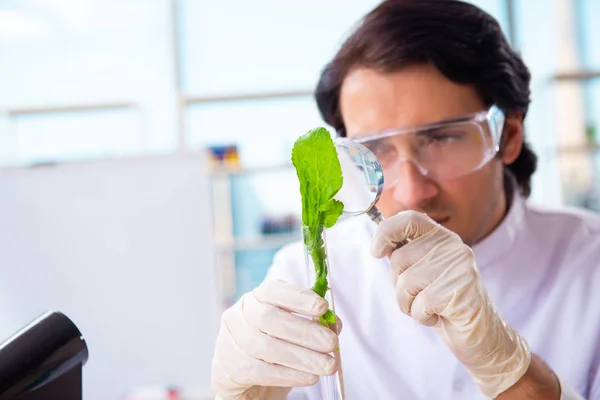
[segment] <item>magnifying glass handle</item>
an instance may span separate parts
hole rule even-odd
[[[372,221],[379,225],[383,220],[383,217],[381,213],[376,206],[372,206],[367,212]],[[403,240],[403,241],[396,243],[396,249],[400,248],[407,244],[410,241],[407,239]]]
[[[367,212],[372,221],[379,225],[383,220],[383,217],[381,213],[376,206],[372,206]]]

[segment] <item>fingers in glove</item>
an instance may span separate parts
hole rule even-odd
[[[270,304],[262,303],[255,298],[247,298],[248,301],[244,301],[243,306],[243,313],[246,323],[257,330],[290,343],[323,353],[333,352],[338,346],[338,337],[333,331],[325,327],[318,322],[296,315]]]
[[[263,361],[249,358],[246,360],[238,358],[239,361],[244,363],[241,371],[243,371],[236,379],[229,376],[228,371],[224,370],[222,365],[218,365],[213,368],[213,387],[219,393],[226,393],[229,395],[240,395],[246,392],[249,386],[276,387],[301,387],[314,385],[318,380],[320,376],[273,364],[269,364]]]
[[[441,305],[440,300],[430,287],[429,287],[419,292],[412,302],[411,311],[411,317],[421,324],[428,326],[432,326],[436,325],[440,317],[439,315],[447,305],[446,301]]]
[[[424,325],[435,325],[438,319],[436,315],[442,315],[447,310],[455,309],[454,300],[458,298],[461,304],[467,304],[459,295],[478,280],[477,272],[472,263],[464,262],[459,262],[462,258],[471,257],[470,250],[467,246],[462,245],[449,252],[441,252],[437,254],[434,250],[398,276],[396,283],[396,293],[398,303],[402,311]]]
[[[245,319],[232,315],[231,317],[227,316],[224,321],[233,341],[242,352],[251,358],[264,361],[271,364],[276,364],[312,374],[319,375],[331,375],[337,371],[337,363],[334,357],[327,354],[309,349],[271,336],[247,325]]]
[[[435,282],[430,286],[425,280],[417,278],[410,281],[403,279],[405,276],[401,275],[398,280],[396,289],[397,301],[399,306],[404,313],[410,316],[415,320],[420,323],[427,326],[433,326],[438,322],[439,316],[448,305],[452,297],[452,292],[440,292]]]
[[[275,364],[271,364],[262,360],[253,358],[243,352],[228,331],[224,335],[220,335],[212,368],[213,385],[217,393],[231,395],[242,395],[250,386],[281,387],[291,387],[310,386],[315,384],[319,378],[318,374],[313,374],[284,366]]]
[[[402,312],[412,317],[412,309],[414,298],[437,278],[429,259],[423,258],[397,276],[396,283],[396,292],[397,302]]]
[[[440,318],[446,318],[450,317],[455,323],[461,324],[466,323],[481,305],[479,299],[473,298],[469,299],[470,287],[456,282],[464,280],[464,274],[469,272],[457,270],[447,270],[435,281],[417,294],[412,302],[411,311],[411,317],[423,325],[432,326],[436,325]],[[467,313],[461,313],[465,308],[469,309]]]
[[[262,303],[270,304],[303,315],[310,317],[320,317],[327,311],[328,307],[327,301],[309,289],[296,286],[280,280],[265,281],[253,291],[255,298]]]
[[[427,241],[427,237],[422,237],[410,242],[393,252],[390,257],[390,267],[393,272],[393,277],[396,278],[418,262],[427,257],[431,257],[430,253],[435,245],[437,245],[438,241]]]
[[[372,257],[378,258],[389,257],[397,248],[399,244],[407,239],[414,240],[422,236],[435,229],[439,229],[441,226],[434,221],[425,214],[410,210],[401,212],[394,216],[381,222],[372,241],[371,250]]]
[[[442,234],[436,234],[432,236],[427,235],[419,238],[394,251],[390,258],[390,277],[396,284],[399,303],[403,312],[410,313],[410,304],[419,291],[423,289],[437,278],[442,273],[446,266],[446,252],[441,249],[440,245],[449,238]]]

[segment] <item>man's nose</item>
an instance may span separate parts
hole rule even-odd
[[[397,170],[397,182],[393,189],[393,196],[395,200],[402,204],[405,208],[418,210],[420,206],[436,196],[439,192],[439,188],[434,181],[423,174],[418,166],[413,161],[405,160],[398,165]]]

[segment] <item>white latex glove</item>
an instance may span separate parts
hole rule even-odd
[[[531,359],[530,351],[527,342],[500,318],[481,281],[472,250],[464,244],[458,235],[438,224],[424,214],[412,211],[405,211],[380,223],[372,244],[371,254],[377,258],[390,257],[392,277],[396,286],[397,301],[402,311],[422,324],[435,327],[448,347],[466,368],[485,396],[494,398],[516,383],[528,369]],[[398,249],[396,243],[409,239],[409,243]]]
[[[267,281],[251,292],[246,294],[222,315],[220,331],[217,338],[212,367],[212,385],[217,394],[217,399],[232,400],[250,399],[254,400],[263,399],[274,400],[285,399],[292,387],[310,386],[315,384],[321,375],[333,375],[338,367],[335,358],[328,354],[334,351],[338,345],[337,334],[323,326],[317,321],[292,314],[292,312],[316,319],[328,310],[327,302],[309,289],[295,286],[282,281]]]

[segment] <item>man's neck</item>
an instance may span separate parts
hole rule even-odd
[[[513,197],[516,195],[517,187],[514,179],[509,172],[505,172],[504,175],[503,194],[500,198],[495,208],[492,212],[491,222],[488,228],[480,238],[478,239],[476,243],[482,241],[492,233],[502,223],[509,211],[513,201]]]

